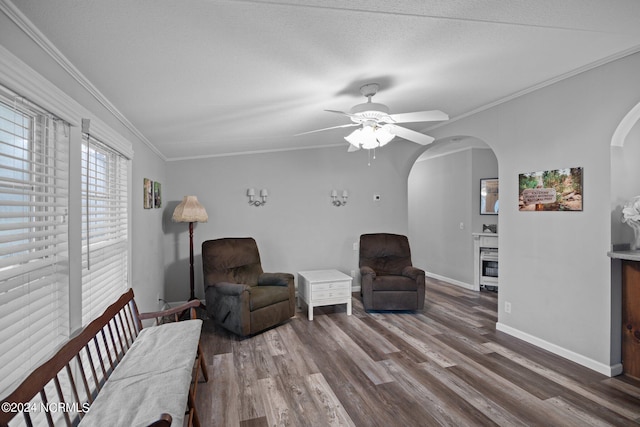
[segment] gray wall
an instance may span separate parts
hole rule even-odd
[[[500,283],[498,328],[556,352],[605,373],[620,368],[619,325],[614,325],[621,306],[616,301],[612,303],[611,262],[607,255],[611,239],[611,199],[610,142],[617,125],[640,98],[637,76],[640,72],[640,55],[636,54],[578,75],[469,117],[444,125],[431,133],[440,138],[456,135],[472,135],[486,142],[494,150],[499,166],[500,190]],[[580,212],[518,212],[518,173],[575,166],[584,167],[584,210]],[[512,312],[508,314],[502,310],[506,301],[511,303]]]
[[[357,253],[352,247],[362,233],[381,232],[407,233],[407,200],[406,185],[409,168],[420,146],[399,140],[380,150],[369,167],[366,152],[346,153],[347,145],[335,148],[304,150],[167,162],[167,193],[170,202],[165,210],[164,227],[165,235],[166,296],[173,301],[185,300],[188,295],[188,259],[189,255],[187,225],[171,223],[171,212],[184,195],[196,195],[208,212],[209,222],[195,224],[194,238],[196,294],[203,298],[201,251],[202,241],[222,237],[254,237],[258,243],[264,270],[292,272],[314,269],[336,268],[347,274],[357,269]],[[262,207],[249,206],[246,193],[248,187],[255,187],[257,194],[263,187],[269,191],[268,203]],[[349,191],[349,200],[345,207],[335,207],[331,204],[330,195],[332,189]],[[381,195],[381,202],[373,202],[373,194]]]
[[[144,178],[160,182],[162,191],[162,206],[166,206],[165,188],[167,181],[165,173],[166,163],[145,145],[138,143],[134,145],[135,153],[132,170],[132,206],[131,223],[132,249],[131,253],[132,271],[131,284],[134,290],[141,311],[153,311],[163,304],[157,300],[171,301],[164,295],[164,265],[163,228],[162,223],[164,208],[143,209],[143,182]]]
[[[413,263],[426,271],[430,276],[446,280],[467,288],[473,288],[474,261],[472,232],[482,232],[482,224],[497,224],[497,216],[480,215],[479,182],[480,178],[494,178],[498,176],[497,160],[490,149],[475,149],[467,149],[417,161],[411,170],[408,181],[409,207],[408,211],[409,225],[409,234],[411,238]]]

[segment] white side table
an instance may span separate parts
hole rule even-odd
[[[313,307],[347,303],[347,315],[352,315],[352,310],[351,291],[352,277],[340,272],[336,270],[315,270],[313,271],[304,271],[298,272],[298,287],[299,299],[304,300],[308,307],[308,319],[313,321]],[[299,306],[301,306],[298,300]]]

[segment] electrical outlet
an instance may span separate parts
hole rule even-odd
[[[506,301],[505,302],[504,311],[509,314],[511,313],[511,303]]]
[[[358,251],[359,249],[359,242],[354,242],[353,245],[353,249],[354,251]]]
[[[460,222],[459,224],[459,228],[460,230],[464,230],[465,227],[464,222]]]
[[[351,270],[351,277],[354,278],[356,277],[356,272],[355,270]]]

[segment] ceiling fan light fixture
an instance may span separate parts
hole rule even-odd
[[[363,126],[362,130],[360,134],[361,138],[361,144],[362,148],[369,149],[377,148],[379,145],[376,135],[375,131],[374,126],[365,125],[367,126]]]
[[[375,134],[380,146],[381,147],[385,145],[392,140],[395,136],[390,130],[388,126],[383,126],[376,129]]]
[[[384,146],[393,140],[397,136],[409,141],[422,145],[430,144],[435,138],[399,125],[405,123],[439,121],[448,120],[448,115],[439,110],[417,111],[406,113],[390,114],[390,108],[383,104],[371,102],[371,98],[377,93],[379,86],[376,82],[361,86],[360,93],[367,98],[367,102],[358,104],[352,107],[349,113],[336,110],[325,110],[325,111],[349,117],[352,123],[306,132],[299,135],[338,128],[357,126],[356,130],[344,138],[349,144],[349,152],[356,151],[362,148],[370,150]]]
[[[359,128],[355,130],[352,133],[345,137],[343,138],[347,141],[353,146],[359,149],[360,148],[361,140],[360,133],[363,131]]]
[[[389,115],[389,109],[386,105],[378,103],[367,102],[356,105],[350,109],[350,114],[363,116],[364,117],[370,116],[372,118],[380,117],[384,117]]]

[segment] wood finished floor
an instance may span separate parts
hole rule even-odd
[[[637,425],[640,421],[640,382],[624,376],[609,378],[495,330],[497,294],[485,291],[477,293],[428,278],[425,311],[416,313],[365,313],[358,296],[354,295],[352,316],[347,316],[344,305],[315,308],[313,321],[307,321],[306,309],[284,324],[251,338],[241,339],[205,320],[202,341],[209,372],[209,382],[198,385],[197,406],[203,426],[429,426],[434,425],[467,426],[490,425],[513,426],[521,425],[570,426]]]

